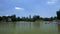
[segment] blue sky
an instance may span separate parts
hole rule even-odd
[[[16,16],[20,16],[21,17],[25,16],[26,17],[30,15],[33,16],[34,15],[38,15],[42,17],[47,17],[56,16],[56,11],[60,9],[60,0],[0,0],[0,16],[4,16],[5,15],[6,16],[14,14],[16,14]]]

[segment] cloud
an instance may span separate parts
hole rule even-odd
[[[47,1],[47,4],[51,5],[56,4],[58,0],[49,0],[51,1]]]
[[[52,2],[48,1],[47,4],[55,4],[57,2]]]
[[[15,10],[24,10],[24,8],[16,7],[15,6]]]

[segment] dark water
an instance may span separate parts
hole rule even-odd
[[[7,23],[3,22],[5,23],[0,23],[0,34],[60,34],[60,24],[57,24],[57,22],[12,22],[14,23],[10,22]]]

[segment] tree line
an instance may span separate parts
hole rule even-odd
[[[60,20],[60,10],[56,12],[56,15],[58,16],[47,18],[43,18],[38,15],[34,15],[31,19],[31,15],[28,16],[30,17],[25,17],[19,18],[21,17],[16,17],[16,15],[15,14],[10,16],[0,16],[0,21],[7,21],[5,22],[12,21],[12,22],[19,21],[41,21],[39,20],[47,21],[58,20]]]

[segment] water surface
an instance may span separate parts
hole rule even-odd
[[[60,24],[57,24],[57,22],[50,22],[45,21],[41,22],[9,22],[5,23],[4,21],[4,23],[0,23],[0,34],[60,34]]]

